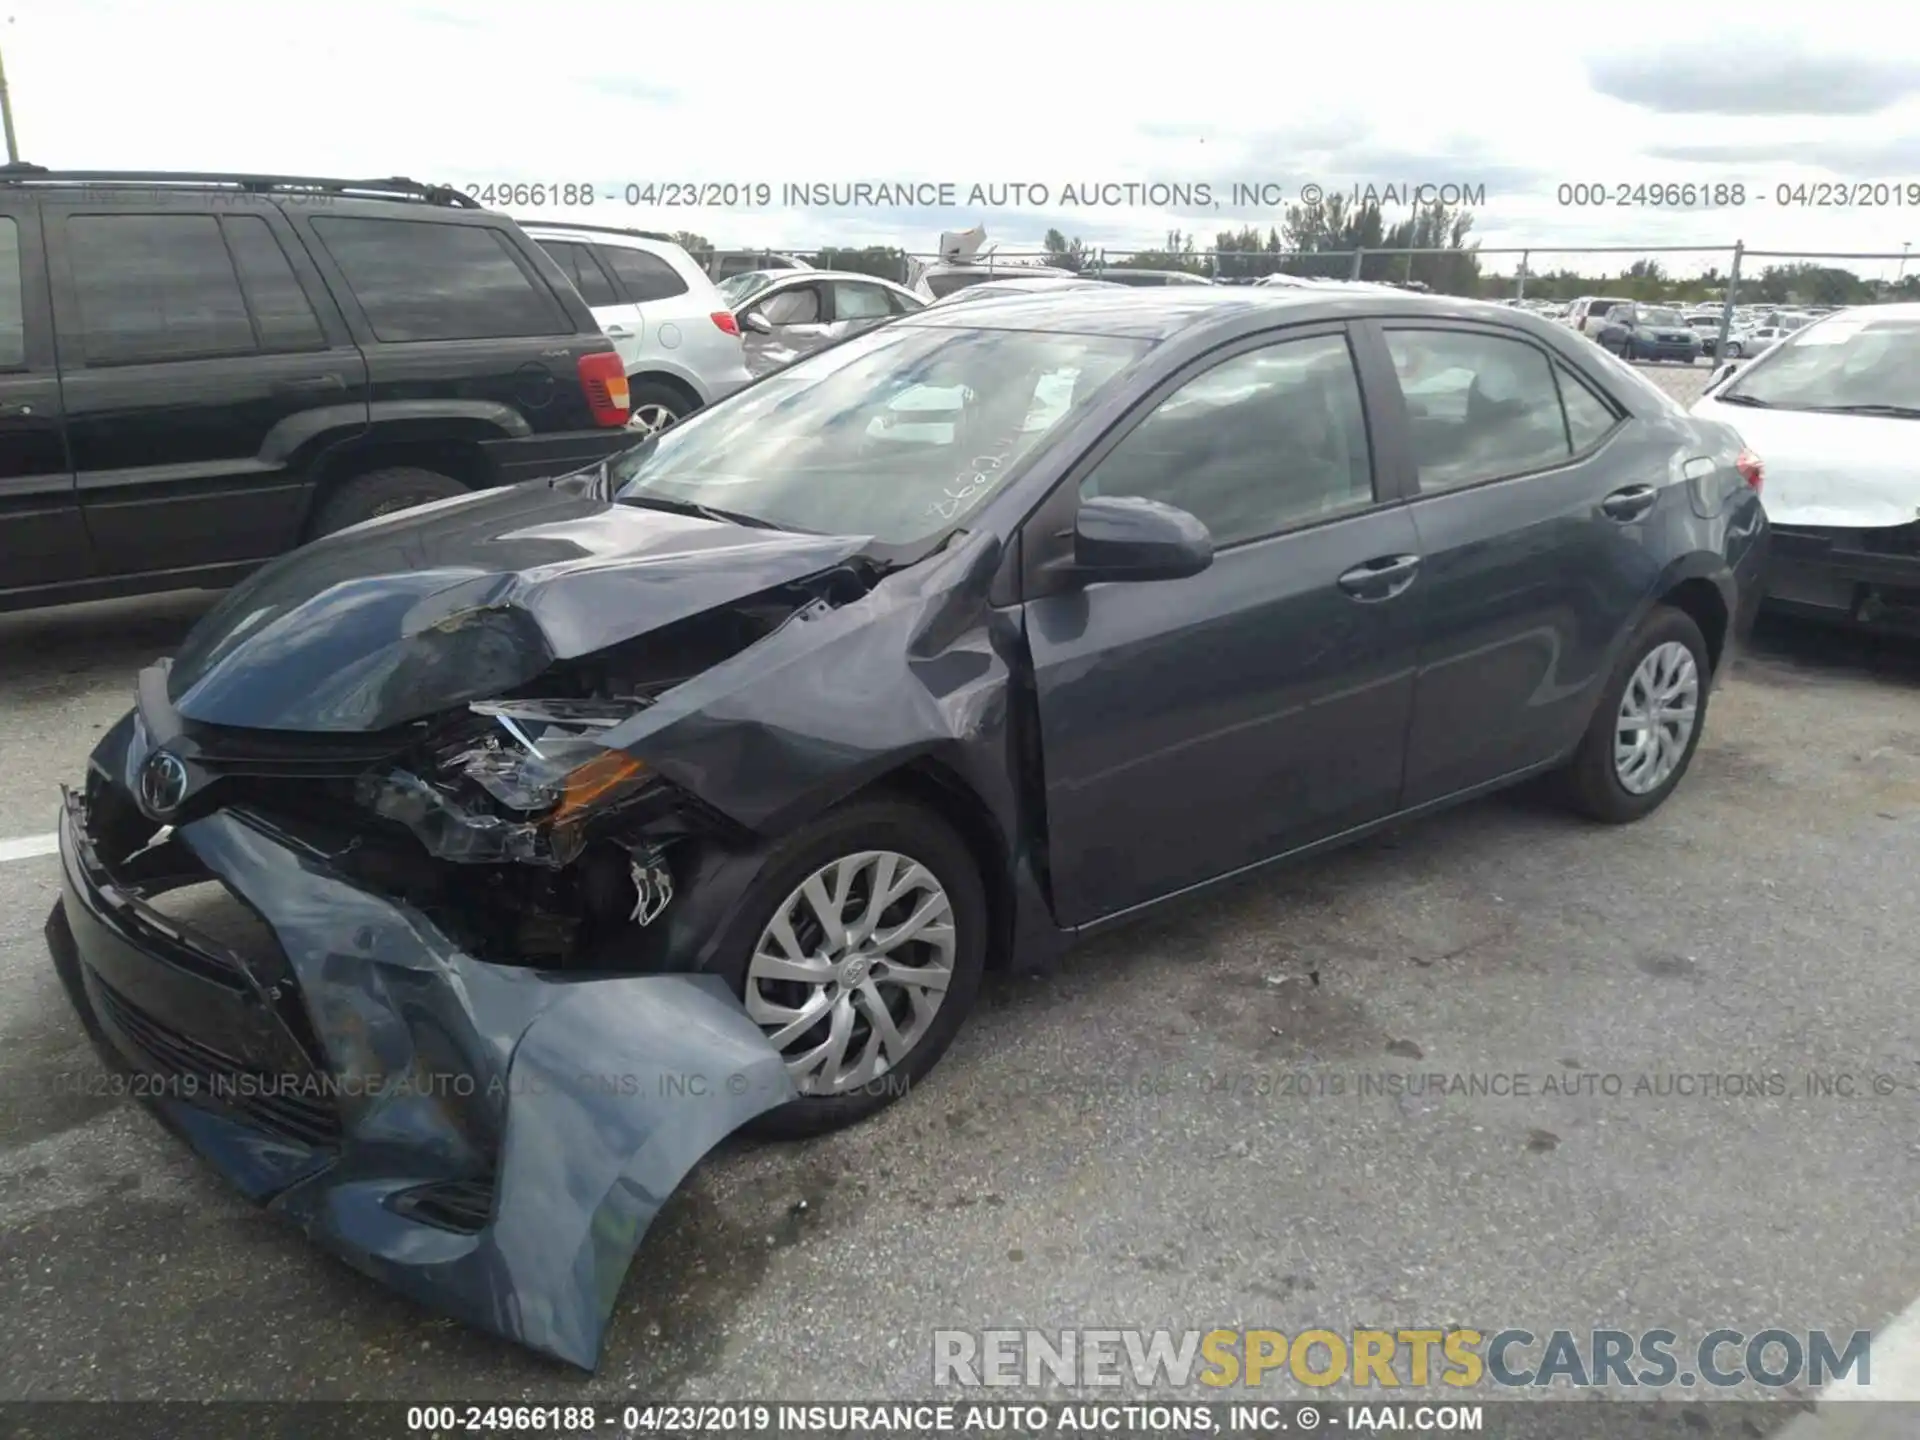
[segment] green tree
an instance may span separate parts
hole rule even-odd
[[[1058,228],[1050,228],[1045,234],[1043,242],[1047,264],[1077,272],[1084,268],[1087,262],[1087,251],[1082,241],[1077,237],[1069,241]]]
[[[828,247],[809,258],[815,268],[868,274],[898,282],[904,281],[907,266],[905,252],[897,248],[882,246],[869,246],[856,249]]]
[[[709,262],[716,248],[707,237],[693,232],[673,232],[671,239],[704,266]]]

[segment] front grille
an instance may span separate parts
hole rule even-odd
[[[239,1114],[258,1127],[287,1140],[308,1146],[331,1147],[339,1142],[341,1126],[337,1110],[323,1088],[323,1078],[310,1074],[275,1074],[258,1070],[164,1024],[95,977],[102,1016],[137,1048],[153,1069],[178,1085],[172,1092],[185,1100],[203,1099]]]
[[[394,1197],[391,1205],[400,1214],[455,1233],[476,1234],[485,1227],[491,1216],[495,1187],[493,1177],[434,1182],[405,1191]]]

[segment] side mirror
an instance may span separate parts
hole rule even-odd
[[[741,323],[744,328],[764,336],[771,336],[774,332],[774,327],[761,312],[755,311],[744,315],[741,319]]]
[[[1208,569],[1213,559],[1213,541],[1205,525],[1190,513],[1157,501],[1133,497],[1108,496],[1085,499],[1080,505],[1074,531],[1073,573],[1082,583],[1182,579]]]
[[[1739,360],[1728,360],[1718,365],[1711,373],[1705,387],[1705,392],[1711,392],[1729,379],[1740,367]]]

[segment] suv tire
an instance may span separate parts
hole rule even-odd
[[[629,427],[643,439],[662,432],[693,412],[698,406],[673,388],[651,381],[630,382]],[[644,412],[651,422],[642,430],[639,423]]]
[[[310,525],[309,538],[313,540],[390,513],[467,493],[468,487],[446,475],[418,467],[402,466],[375,470],[352,477],[337,485],[318,508]]]

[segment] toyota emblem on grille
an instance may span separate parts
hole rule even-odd
[[[174,811],[185,798],[189,785],[188,771],[182,761],[172,753],[162,750],[149,755],[141,771],[139,782],[140,798],[144,808],[154,817],[162,817]]]

